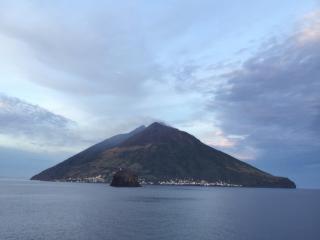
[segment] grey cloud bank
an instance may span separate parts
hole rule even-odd
[[[0,95],[0,134],[3,135],[9,136],[8,145],[11,140],[13,146],[15,143],[15,139],[19,139],[20,137],[31,143],[36,147],[40,147],[42,145],[50,145],[52,146],[66,144],[72,137],[72,128],[77,125],[72,121],[62,116],[55,114],[40,107],[23,101],[17,98],[11,97],[4,95]]]
[[[209,104],[209,108],[215,110],[221,127],[226,134],[233,134],[247,136],[236,146],[252,146],[256,151],[256,159],[260,161],[257,165],[261,165],[275,172],[286,172],[294,177],[294,172],[310,172],[310,165],[319,164],[320,148],[319,126],[320,102],[320,52],[319,15],[317,14],[309,27],[303,29],[280,43],[274,42],[262,46],[262,50],[243,64],[241,68],[226,75],[226,82],[228,86],[223,91],[217,90],[214,100]],[[311,173],[314,182],[312,186],[316,186],[320,176]],[[306,184],[301,174],[297,174],[297,183]]]

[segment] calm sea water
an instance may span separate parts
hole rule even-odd
[[[263,240],[283,240],[320,239],[320,190],[255,189],[239,188],[174,187],[154,186],[149,186],[141,188],[112,188],[103,184],[64,183],[0,180],[0,240],[36,240],[40,239],[49,240],[122,240],[126,239],[135,240],[155,239],[164,240],[200,240],[205,239],[216,240],[248,240],[252,239]]]

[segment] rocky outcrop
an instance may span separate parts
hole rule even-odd
[[[114,174],[112,181],[110,185],[110,186],[117,187],[141,187],[141,186],[138,180],[138,176],[133,172],[130,170],[126,169],[122,169],[120,170]]]

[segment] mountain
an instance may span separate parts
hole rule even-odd
[[[206,145],[193,136],[183,131],[156,122],[146,127],[142,126],[129,133],[117,135],[93,146],[77,154],[61,163],[38,174],[31,178],[33,180],[44,180],[48,181],[55,180],[67,181],[101,179],[110,183],[114,172],[120,169],[129,169],[137,173],[141,180],[148,183],[183,183],[190,184],[205,183],[211,185],[261,187],[272,187],[295,188],[295,184],[287,178],[277,177],[258,169],[231,156]]]

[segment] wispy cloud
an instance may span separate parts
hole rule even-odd
[[[71,94],[84,95],[109,94],[124,95],[139,94],[142,89],[143,81],[161,77],[154,60],[151,56],[142,36],[141,27],[139,27],[139,20],[130,9],[135,7],[131,3],[126,6],[120,5],[118,11],[123,11],[123,14],[113,14],[107,3],[101,5],[106,9],[103,13],[98,9],[92,9],[93,12],[87,11],[81,12],[86,16],[74,15],[75,20],[80,24],[60,19],[61,9],[65,7],[63,3],[53,5],[49,11],[43,12],[42,8],[47,4],[34,4],[24,2],[19,6],[8,4],[1,10],[0,25],[1,33],[23,44],[28,49],[26,58],[33,57],[28,61],[23,61],[23,65],[19,67],[29,79],[41,85]],[[74,7],[82,10],[82,3]],[[22,16],[23,22],[18,16]]]
[[[1,145],[14,147],[13,146],[17,145],[20,147],[28,146],[34,149],[42,149],[44,146],[46,150],[65,145],[66,149],[69,142],[75,139],[75,134],[72,130],[76,128],[76,123],[64,117],[51,112],[38,106],[30,104],[17,98],[11,97],[1,94],[0,97],[0,139]]]

